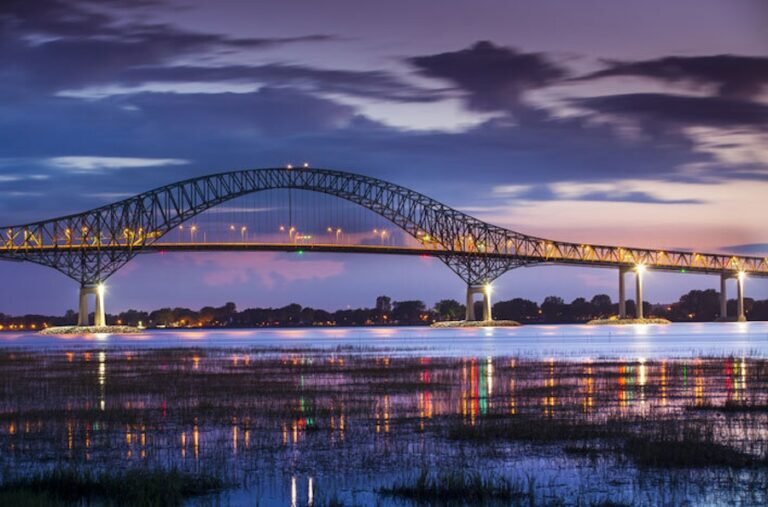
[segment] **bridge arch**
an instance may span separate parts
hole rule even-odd
[[[437,255],[469,285],[478,285],[490,282],[508,270],[523,264],[537,261],[513,256],[532,241],[543,241],[489,224],[445,205],[423,194],[384,180],[347,172],[303,167],[287,167],[231,171],[192,178],[163,186],[111,204],[80,213],[19,226],[5,227],[4,251],[1,255],[6,258],[29,261],[51,267],[80,282],[81,286],[93,286],[105,280],[143,250],[186,221],[209,209],[236,198],[256,192],[280,189],[295,189],[324,193],[355,203],[382,216],[416,239],[426,239],[445,255]]]

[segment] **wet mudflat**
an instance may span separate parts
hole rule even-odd
[[[0,349],[0,472],[14,499],[24,495],[23,478],[71,474],[174,474],[181,488],[189,480],[210,486],[196,488],[172,501],[207,505],[368,505],[372,504],[629,505],[756,505],[768,503],[768,363],[763,357],[733,356],[669,359],[560,359],[482,356],[445,357],[343,347],[334,350],[241,348],[94,348],[42,350]]]

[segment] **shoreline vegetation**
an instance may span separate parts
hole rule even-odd
[[[134,334],[143,332],[144,328],[134,326],[118,325],[112,325],[108,326],[61,326],[49,327],[39,331],[39,334],[44,335],[88,334]]]
[[[493,320],[491,321],[445,321],[435,322],[431,324],[431,328],[467,328],[490,327],[513,327],[522,326],[519,322],[508,320]]]
[[[341,327],[418,325],[427,326],[438,323],[449,322],[435,327],[457,327],[452,322],[460,321],[466,313],[466,306],[453,299],[440,300],[430,307],[421,300],[394,301],[386,296],[379,296],[372,307],[350,308],[331,311],[293,304],[280,307],[238,309],[233,301],[218,307],[205,306],[197,310],[181,307],[167,307],[148,311],[132,309],[118,313],[105,315],[108,326],[122,326],[154,328],[243,328],[337,326]],[[590,299],[577,298],[569,303],[556,296],[549,296],[541,303],[521,298],[498,301],[491,307],[495,326],[504,326],[504,320],[524,324],[572,324],[576,323],[613,324],[662,323],[661,319],[672,322],[712,322],[721,320],[719,292],[711,290],[692,290],[673,304],[657,304],[643,303],[643,314],[649,317],[641,322],[629,319],[625,322],[617,322],[618,306],[607,294],[598,294]],[[31,314],[16,316],[0,313],[0,331],[35,331],[47,328],[73,326],[78,320],[78,313],[70,309],[62,316]],[[768,320],[768,300],[756,300],[744,298],[745,316],[752,321]],[[736,316],[736,300],[729,300],[727,306],[728,316]],[[634,301],[628,300],[626,306],[627,315],[636,315]],[[483,315],[482,302],[476,301],[474,315]],[[483,324],[459,324],[463,327],[483,326]]]
[[[595,319],[591,320],[586,323],[588,325],[600,326],[607,325],[640,325],[644,324],[665,325],[673,323],[670,320],[662,318],[644,318],[640,319],[634,318],[610,318],[606,319]]]

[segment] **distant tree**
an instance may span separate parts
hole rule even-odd
[[[382,314],[389,314],[392,310],[391,298],[387,296],[383,295],[376,298],[376,311]]]
[[[374,315],[374,321],[381,323],[382,322],[387,322],[390,318],[392,310],[391,298],[387,296],[383,295],[376,298],[376,303]]]
[[[299,317],[299,323],[305,326],[314,324],[315,319],[315,313],[316,313],[314,309],[309,307],[304,307],[301,311]]]
[[[755,301],[753,305],[749,314],[750,320],[768,320],[768,300],[762,300],[760,301]]]
[[[733,299],[727,302],[727,307],[728,315],[732,318],[736,316],[738,308],[737,300]],[[753,307],[755,302],[753,298],[744,297],[744,306],[745,316],[750,317],[752,312]]]
[[[410,323],[412,324],[421,322],[421,316],[426,310],[425,304],[419,300],[409,300],[407,301],[398,301],[394,303],[392,313],[392,319],[399,323]]]
[[[458,320],[463,318],[466,310],[465,306],[460,304],[458,301],[451,299],[444,299],[437,302],[434,307],[435,312],[438,320]]]
[[[720,314],[719,292],[711,288],[706,290],[692,290],[681,297],[677,305],[679,312],[683,314],[681,317],[697,321],[714,321]]]
[[[565,304],[562,298],[555,296],[547,296],[542,304],[541,308],[545,321],[550,322],[562,322],[564,319]]]
[[[282,323],[286,325],[291,325],[299,323],[301,319],[302,306],[298,304],[293,303],[279,309],[278,311],[277,320]]]
[[[233,302],[227,302],[225,305],[218,309],[216,313],[216,319],[219,323],[224,324],[229,324],[232,320],[237,312],[236,308],[236,304]]]
[[[611,299],[609,295],[603,294],[598,294],[593,297],[590,303],[591,303],[593,314],[595,317],[606,318],[613,314],[613,304]]]
[[[151,312],[149,316],[150,322],[154,325],[170,325],[173,321],[173,311],[169,308],[162,308]]]
[[[493,314],[494,318],[502,320],[512,320],[522,322],[535,320],[539,318],[539,307],[536,302],[520,298],[515,298],[511,300],[497,302],[493,307]]]
[[[75,324],[77,321],[77,313],[72,309],[68,309],[70,310],[67,310],[64,316],[64,324]]]
[[[172,314],[172,322],[185,326],[194,326],[199,324],[210,325],[215,319],[215,310],[211,307],[207,307],[198,312],[197,312],[188,308],[178,307],[173,309]]]
[[[145,325],[149,322],[149,315],[147,312],[130,309],[117,315],[117,319],[121,321],[124,325],[137,326],[140,322]]]
[[[570,304],[565,306],[564,315],[565,320],[580,322],[591,320],[595,314],[593,305],[584,298],[580,297],[573,300]]]
[[[313,319],[314,323],[319,324],[325,324],[333,320],[332,316],[328,311],[316,309],[314,311],[314,315]]]

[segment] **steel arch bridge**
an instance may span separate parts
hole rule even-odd
[[[394,249],[386,253],[429,254],[439,258],[472,288],[490,283],[508,270],[524,265],[539,263],[572,264],[616,268],[625,271],[639,264],[655,269],[720,274],[724,277],[735,277],[739,272],[768,277],[768,258],[633,248],[554,241],[520,233],[484,222],[410,189],[380,179],[342,171],[302,167],[288,167],[231,171],[188,179],[151,190],[121,201],[80,213],[32,223],[1,228],[0,259],[32,262],[51,267],[78,281],[82,287],[92,287],[104,281],[139,253],[158,249],[158,240],[184,222],[213,207],[246,194],[274,189],[294,189],[324,193],[355,203],[382,216],[428,247],[420,249]],[[349,247],[328,247],[331,251],[356,251]],[[377,251],[357,248],[363,253]],[[276,251],[286,248],[275,244]],[[217,249],[228,249],[225,244]]]

